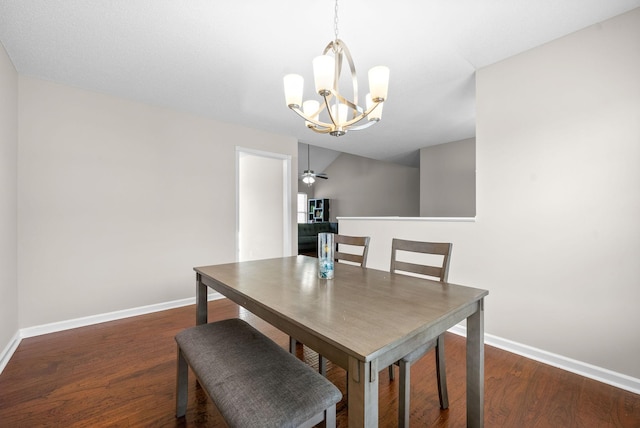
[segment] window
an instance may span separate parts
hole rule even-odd
[[[307,193],[297,193],[297,223],[307,223]]]

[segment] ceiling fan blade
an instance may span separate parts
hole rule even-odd
[[[301,180],[302,179],[309,178],[313,178],[328,179],[328,176],[324,173],[320,173],[316,174],[313,170],[310,169],[310,160],[309,162],[310,154],[310,146],[311,145],[307,144],[307,167],[308,169],[303,171],[303,173],[299,176]],[[309,181],[313,182],[312,180]]]

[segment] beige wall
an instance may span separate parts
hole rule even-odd
[[[640,220],[640,8],[480,70],[477,74],[477,216],[475,222],[353,220],[340,222],[341,233],[372,236],[368,265],[388,270],[391,237],[454,242],[449,281],[489,289],[490,293],[486,300],[486,333],[628,376],[640,381],[640,341],[636,330],[640,322]]]
[[[297,168],[297,139],[230,125],[203,118],[20,76],[20,122],[18,212],[18,271],[20,295],[20,324],[21,328],[195,296],[193,266],[235,261],[235,146],[291,155],[293,171]],[[295,197],[297,178],[292,174],[292,201]],[[292,230],[292,249],[296,234]],[[290,215],[295,218],[294,206]]]
[[[331,221],[335,221],[336,217],[347,216],[419,216],[419,169],[387,162],[379,161],[349,154],[343,153],[323,171],[329,176],[329,180],[316,180],[314,186],[314,198],[327,198],[331,199],[330,212]]]
[[[0,352],[9,345],[18,328],[18,293],[17,270],[17,158],[18,136],[18,75],[1,43],[0,45]]]
[[[476,184],[475,171],[476,167],[475,144],[475,138],[426,147],[420,150],[420,217],[474,217],[476,212]]]

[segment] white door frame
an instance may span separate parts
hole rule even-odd
[[[236,184],[235,201],[236,223],[235,256],[236,261],[239,261],[240,219],[239,204],[240,182],[240,159],[241,153],[281,160],[283,161],[283,181],[282,185],[283,199],[283,229],[284,233],[282,250],[284,255],[291,255],[291,242],[292,236],[291,231],[292,227],[291,218],[291,170],[292,159],[291,155],[279,153],[263,151],[244,147],[236,146],[235,176]]]

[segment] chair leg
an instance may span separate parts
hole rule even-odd
[[[179,346],[177,347],[177,368],[176,391],[176,417],[180,418],[186,414],[188,391],[188,365]]]
[[[335,404],[325,410],[325,419],[324,424],[325,428],[336,428],[336,406]]]
[[[289,351],[291,354],[295,354],[297,342],[294,338],[290,337],[289,340]]]
[[[347,371],[345,371],[346,375],[345,390],[345,396],[348,397],[349,385],[349,372]]]
[[[326,377],[327,370],[327,366],[326,361],[327,361],[322,355],[318,354],[318,362],[319,372],[322,376]]]
[[[444,333],[438,337],[435,351],[436,359],[436,367],[438,387],[438,391],[439,395],[440,405],[442,409],[447,409],[449,405],[448,400],[448,396],[446,378],[446,370],[444,346]]]
[[[398,418],[398,428],[405,428],[409,427],[410,411],[410,369],[411,363],[400,360],[399,363],[400,380],[399,385]]]

